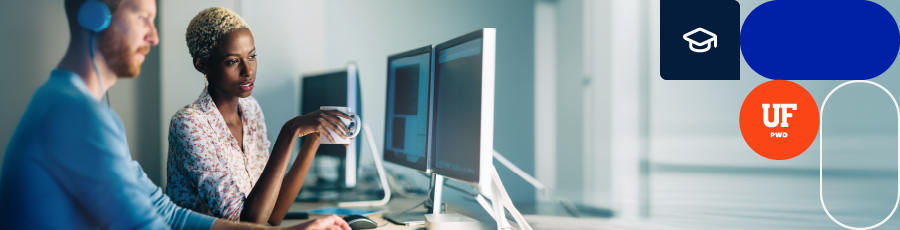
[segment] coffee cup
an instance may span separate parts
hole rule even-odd
[[[356,137],[361,131],[362,124],[360,117],[352,112],[351,108],[338,106],[321,106],[319,110],[335,110],[346,114],[353,119],[349,119],[342,117],[338,117],[344,124],[350,132],[345,135],[347,138],[343,138],[338,134],[334,131],[340,132],[344,132],[341,130],[329,130],[330,135],[334,139],[335,143],[331,143],[331,142],[325,135],[320,133],[320,144],[350,144],[352,139]]]

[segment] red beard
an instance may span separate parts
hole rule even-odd
[[[106,63],[118,77],[134,78],[140,74],[140,69],[142,62],[135,61],[136,54],[140,52],[145,53],[149,52],[150,46],[143,46],[136,49],[129,49],[129,45],[118,30],[114,27],[109,27],[101,33],[101,36],[99,44],[101,53],[105,59]]]

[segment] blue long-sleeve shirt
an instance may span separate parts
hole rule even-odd
[[[0,178],[0,226],[7,229],[209,229],[216,218],[207,216],[181,208],[172,203],[159,187],[152,183],[136,161],[131,158],[121,120],[113,111],[93,97],[80,77],[71,71],[57,69],[52,72],[49,80],[36,91],[7,148]],[[4,100],[20,100],[15,97]]]

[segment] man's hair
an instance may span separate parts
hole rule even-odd
[[[249,28],[243,19],[239,15],[228,9],[220,7],[212,7],[201,11],[191,20],[187,28],[185,35],[189,51],[192,57],[201,59],[206,62],[212,51],[216,46],[218,41],[226,35],[236,29],[243,28]]]
[[[72,32],[76,31],[82,27],[79,25],[77,17],[79,9],[83,3],[89,0],[65,0],[64,4],[67,17],[70,29]],[[122,1],[123,0],[102,0],[102,2],[106,3],[109,8],[111,13],[115,12]]]

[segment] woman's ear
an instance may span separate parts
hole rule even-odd
[[[206,70],[206,66],[204,62],[201,58],[197,57],[194,57],[193,59],[193,63],[196,70],[197,70],[205,75],[206,75],[207,71]]]

